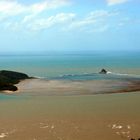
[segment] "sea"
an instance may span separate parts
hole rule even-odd
[[[127,92],[127,87],[132,82],[140,81],[140,52],[136,51],[93,51],[85,52],[54,52],[30,53],[0,54],[0,70],[11,70],[25,73],[40,80],[49,81],[49,83],[43,85],[47,87],[45,91],[43,86],[43,89],[41,93],[38,85],[34,91],[34,86],[30,87],[31,83],[27,85],[30,90],[31,94],[28,90],[22,93],[18,92],[16,94],[12,93],[0,93],[0,137],[1,139],[12,140],[87,140],[123,140],[140,139],[140,112],[139,108],[140,92],[136,91]],[[106,84],[109,89],[119,88],[123,81],[125,84],[121,87],[125,88],[124,92],[112,92],[112,94],[103,86],[103,89],[100,85]],[[42,94],[42,92],[52,92],[48,85],[54,88],[54,86],[59,83],[60,83],[53,93],[59,91],[59,93],[66,92],[60,96],[54,94],[51,96],[47,94]],[[102,92],[97,90],[96,94],[92,94],[95,87],[102,88]],[[104,68],[108,71],[107,75],[98,73]],[[90,88],[91,94],[86,94],[89,90],[86,88]],[[119,81],[117,87],[113,84]],[[79,94],[79,90],[83,90],[82,94]],[[75,85],[81,85],[78,89]],[[67,92],[67,88],[69,93],[66,97]],[[140,87],[137,83],[138,89]],[[76,92],[72,91],[76,89]],[[54,81],[55,83],[51,82],[50,81]]]
[[[111,52],[103,51],[105,52],[63,52],[56,53],[50,52],[52,53],[27,54],[7,54],[0,55],[0,64],[1,68],[0,69],[17,71],[26,73],[31,76],[50,78],[57,77],[65,75],[72,75],[81,74],[79,75],[86,74],[97,73],[103,68],[107,70],[115,73],[126,74],[134,74],[139,75],[140,73],[140,57],[139,52],[132,52],[128,51],[124,52],[115,51]]]
[[[6,54],[0,55],[0,62],[1,70],[9,70],[26,73],[27,74],[31,77],[34,77],[39,79],[50,80],[66,81],[90,81],[88,80],[94,81],[94,86],[101,84],[100,89],[102,85],[103,84],[108,85],[110,86],[106,86],[107,89],[112,87],[112,89],[115,88],[114,84],[115,84],[119,87],[121,86],[116,83],[115,83],[111,85],[114,81],[114,80],[120,82],[125,81],[124,83],[127,89],[128,84],[125,84],[129,81],[139,81],[140,79],[140,57],[139,52],[132,52],[128,51],[124,52],[118,51],[117,52],[113,51],[104,51],[98,52],[100,51],[96,51],[94,52],[60,52],[34,53],[30,53],[32,54],[27,53],[17,54],[19,53],[13,54]],[[101,74],[98,73],[103,69],[107,69],[107,75]],[[101,91],[98,93],[103,93],[105,92],[105,88],[102,89],[104,90],[98,90]],[[0,99],[4,99],[4,95],[0,95]],[[111,82],[109,84],[107,83],[110,79]],[[76,90],[78,89],[73,89],[71,86],[72,90]],[[96,93],[98,92],[95,89]],[[104,81],[106,82],[101,82]],[[63,81],[62,84],[63,86]],[[80,85],[83,86],[85,85]],[[108,90],[107,91],[110,93]]]

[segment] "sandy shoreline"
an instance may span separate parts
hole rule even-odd
[[[140,138],[139,129],[140,131],[140,115],[139,104],[140,92],[134,92],[132,95],[130,92],[125,92],[128,90],[130,91],[138,88],[139,84],[140,83],[127,81],[128,82],[116,81],[101,81],[103,80],[95,81],[66,81],[54,80],[32,79],[22,81],[16,85],[20,89],[13,94],[19,94],[18,98],[7,100],[3,100],[0,104],[0,122],[1,126],[0,131],[0,139],[11,140],[69,140],[93,140],[91,139],[100,140],[124,140],[122,139],[131,140],[131,138],[137,139]],[[102,94],[102,92],[109,93],[115,93],[120,90],[127,94]],[[91,96],[99,94],[101,96]],[[78,96],[80,95],[86,95],[84,96]]]
[[[0,139],[9,140],[77,140],[93,140],[91,139],[100,140],[129,140],[134,139],[138,140],[140,137],[139,129],[140,131],[140,111],[139,107],[140,91],[140,80],[134,80],[133,78],[129,80],[120,79],[122,80],[86,80],[82,81],[58,80],[30,79],[24,80],[17,84],[18,91],[14,92],[9,91],[5,91],[6,97],[2,98],[0,104],[0,125],[1,123],[0,132]],[[16,95],[11,98],[6,95]],[[123,94],[116,94],[121,93]]]
[[[7,91],[5,92],[10,94],[15,93],[22,93],[35,94],[42,95],[40,94],[47,95],[90,95],[99,94],[103,94],[110,93],[108,94],[115,93],[120,93],[129,92],[140,91],[140,82],[138,81],[117,81],[105,80],[101,80],[77,81],[73,81],[57,80],[53,80],[35,79],[28,79],[22,81],[18,84],[16,86],[18,87],[18,91],[14,92],[11,92]]]
[[[35,96],[25,99],[22,95],[22,99],[6,100],[0,103],[1,108],[0,109],[1,114],[0,118],[0,122],[1,126],[0,129],[0,133],[1,139],[10,140],[46,140],[93,140],[91,139],[100,140],[131,140],[132,137],[136,139],[140,138],[139,129],[140,131],[140,117],[139,102],[140,92],[136,92],[139,94],[111,94],[96,96],[58,96]]]

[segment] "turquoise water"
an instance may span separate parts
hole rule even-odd
[[[0,121],[1,127],[0,131],[1,135],[6,135],[5,139],[11,140],[26,139],[44,139],[45,137],[49,139],[58,139],[58,138],[74,140],[97,139],[105,139],[118,140],[131,138],[139,138],[140,122],[139,120],[140,116],[139,104],[140,92],[129,94],[120,94],[92,96],[46,96],[46,94],[38,95],[33,93],[33,96],[27,92],[24,95],[19,93],[10,95],[0,94],[0,107],[1,117]],[[99,80],[105,79],[129,80],[130,78],[136,80],[140,74],[140,56],[138,52],[132,53],[118,53],[114,52],[108,53],[97,53],[79,54],[69,54],[33,55],[14,55],[0,56],[0,69],[4,69],[13,70],[26,73],[32,76],[36,76],[61,80],[67,79],[74,80],[98,80],[97,88],[105,83],[101,84]],[[85,83],[81,85],[82,91],[87,85],[92,91],[92,85],[96,90],[96,83],[89,81],[90,86]],[[97,73],[103,68],[105,68],[113,73],[106,75],[101,75]],[[115,123],[116,127],[121,125],[124,129],[112,129]],[[54,83],[54,87],[57,86],[59,90],[63,89],[61,83],[60,86]],[[127,126],[131,126],[131,129],[127,130]],[[34,91],[37,89],[40,93],[41,90],[37,87]],[[118,88],[116,85],[112,88]],[[110,88],[110,84],[106,86]],[[51,126],[55,127],[53,130]],[[73,84],[71,84],[73,88],[74,89]],[[121,135],[117,135],[118,132]],[[79,85],[78,81],[77,85]]]
[[[20,97],[22,96],[10,95],[3,94],[1,92],[0,97],[0,101],[5,100],[14,100],[19,99],[17,100],[21,99],[24,99],[24,96]]]
[[[53,53],[48,54],[34,55],[1,55],[0,58],[0,64],[1,68],[0,69],[5,69],[19,71],[26,73],[32,76],[44,77],[47,78],[60,76],[68,74],[76,74],[93,73],[97,73],[103,68],[116,73],[136,74],[139,75],[140,73],[140,57],[139,52],[90,52],[84,54],[83,52],[81,53],[57,53],[53,54]]]
[[[140,80],[140,76],[138,75],[121,74],[117,73],[101,74],[98,73],[93,73],[89,74],[80,74],[82,75],[78,74],[69,74],[65,75],[52,78],[50,79],[65,80],[79,81],[88,80],[116,80],[120,81],[118,80],[123,81],[133,81],[131,80],[135,81],[139,81]]]
[[[0,58],[0,62],[1,70],[3,69],[17,71],[21,72],[26,73],[30,76],[42,77],[46,79],[68,80],[122,80],[120,81],[125,80],[125,81],[130,80],[136,80],[140,81],[140,57],[139,52],[88,52],[84,53],[82,52],[79,52],[75,53],[52,53],[48,54],[32,55],[16,55],[1,55]],[[113,73],[106,75],[97,74],[99,73],[98,72],[103,68],[104,68]],[[12,99],[16,98],[14,96],[0,95],[0,99]]]

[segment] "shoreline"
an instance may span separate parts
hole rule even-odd
[[[0,70],[0,91],[8,91],[6,90],[13,91],[17,91],[18,89],[15,85],[19,83],[21,80],[29,79],[30,77],[26,74],[19,72],[12,71],[6,70]]]
[[[28,98],[20,100],[12,100],[0,102],[1,108],[0,107],[1,117],[0,121],[1,125],[0,132],[6,134],[5,139],[11,140],[15,140],[34,139],[34,138],[43,140],[44,138],[48,138],[52,140],[59,140],[58,136],[63,139],[78,140],[89,140],[93,139],[100,140],[107,140],[109,139],[114,140],[118,140],[135,138],[136,139],[140,137],[139,131],[140,129],[140,119],[139,100],[140,94],[128,94],[123,95],[116,94],[108,95],[101,95],[101,94],[93,96],[57,96],[40,96]]]
[[[74,75],[64,75],[64,77],[58,77],[51,79],[44,79],[32,77],[30,77],[26,74],[18,72],[3,70],[0,71],[0,88],[2,93],[7,94],[17,94],[17,93],[21,94],[25,93],[33,95],[54,95],[64,96],[73,95],[87,95],[108,94],[114,94],[118,93],[135,92],[140,91],[140,78],[138,77],[125,76],[121,76],[117,74],[107,74],[108,70],[107,72],[104,68],[98,73],[92,74]]]
[[[120,81],[102,80],[76,81],[58,80],[53,80],[35,79],[27,79],[21,81],[17,84],[16,85],[18,88],[18,90],[14,92],[8,92],[6,90],[6,94],[23,94],[40,95],[45,95],[52,96],[56,95],[61,96],[68,96],[75,95],[73,96],[80,95],[89,95],[108,94],[115,94],[132,92],[136,92],[140,91],[140,82],[138,81]]]

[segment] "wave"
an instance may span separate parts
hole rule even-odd
[[[94,73],[84,73],[82,74],[67,74],[61,75],[58,77],[63,77],[72,76],[70,77],[77,76],[88,76],[101,75],[106,75],[106,74]],[[140,77],[140,75],[134,74],[129,74],[121,73],[117,73],[109,71],[107,71],[107,75],[108,74],[112,75],[125,76],[131,76]]]
[[[67,74],[61,75],[54,77],[45,77],[35,76],[34,78],[40,79],[51,80],[102,80],[107,79],[105,80],[110,79],[110,80],[113,79],[136,79],[138,78],[139,80],[140,76],[140,75],[132,74],[117,73],[109,71],[107,71],[107,74],[94,73],[90,73],[76,74]]]
[[[118,76],[122,76],[135,77],[140,78],[140,75],[134,74],[121,73],[108,72],[107,73],[107,74],[118,75]]]
[[[130,74],[115,73],[113,72],[107,72],[107,74],[92,73],[76,74],[68,74],[62,75],[58,77],[53,78],[53,79],[62,80],[72,80],[76,81],[76,80],[80,81],[78,80],[140,80],[140,75]]]
[[[77,74],[66,74],[62,75],[59,75],[59,77],[72,76],[77,76]]]
[[[32,78],[39,79],[46,79],[46,77],[36,76],[35,76]]]

